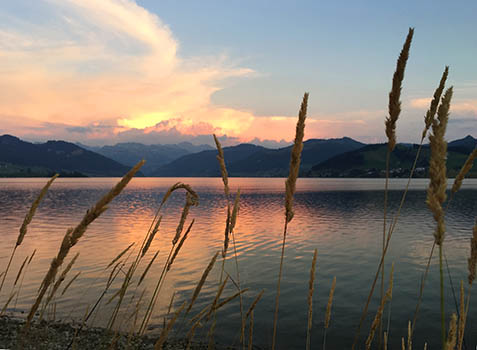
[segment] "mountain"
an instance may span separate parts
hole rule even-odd
[[[263,177],[272,176],[283,177],[288,175],[291,150],[292,146],[279,149],[269,149],[264,147],[251,144],[240,144],[240,145],[224,148],[224,156],[229,176],[238,176]],[[178,176],[201,177],[220,176],[220,172],[216,156],[218,151],[212,150],[186,155],[161,167],[152,173],[153,176]],[[352,139],[346,137],[339,139],[311,139],[304,142],[304,146],[302,154],[301,171],[306,172],[314,165],[338,154],[361,148],[366,145]]]
[[[477,139],[476,139],[469,135],[468,134],[465,138],[459,139],[448,143],[448,150],[450,150],[463,153],[470,153],[476,146],[477,148]]]
[[[40,144],[35,144],[23,141],[16,137],[9,135],[0,136],[0,176],[17,176],[7,174],[14,174],[26,176],[49,176],[54,173],[59,173],[64,176],[123,176],[130,168],[113,160],[80,147],[72,143],[61,141],[50,141]]]
[[[132,166],[142,159],[147,160],[141,170],[145,175],[149,175],[158,168],[174,160],[191,153],[196,153],[205,150],[210,150],[213,148],[208,145],[193,145],[192,143],[184,142],[178,144],[162,145],[146,145],[139,143],[121,143],[111,146],[94,147],[82,145],[81,146],[125,165]]]
[[[321,177],[385,177],[387,144],[371,144],[357,150],[341,154],[331,158],[312,167],[306,176]],[[390,177],[408,177],[418,150],[418,145],[398,144],[390,156]],[[464,163],[475,144],[475,139],[470,140],[469,136],[463,139],[454,141],[448,144],[447,162],[447,173],[448,177],[455,177]],[[430,156],[430,149],[428,145],[423,145],[416,167],[414,177],[426,177],[428,173],[428,169]],[[477,170],[474,170],[469,173],[469,177],[473,177],[477,176]]]

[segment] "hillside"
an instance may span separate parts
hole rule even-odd
[[[316,165],[312,167],[306,176],[317,177],[385,177],[385,165],[387,148],[387,144],[371,144],[357,150],[338,155]],[[468,155],[474,148],[477,143],[477,140],[468,135],[466,138],[453,141],[448,143],[447,170],[448,177],[454,177],[458,172],[465,161]],[[398,144],[392,153],[390,159],[390,177],[408,177],[411,169],[418,149],[418,145]],[[415,177],[426,177],[428,173],[428,169],[430,154],[430,150],[428,145],[424,145],[416,166]],[[477,170],[472,170],[468,177],[477,177]]]
[[[153,171],[164,165],[169,163],[185,155],[193,153],[197,153],[204,150],[209,150],[214,149],[208,145],[196,145],[186,142],[182,142],[178,144],[161,144],[147,145],[140,143],[129,142],[127,143],[120,143],[113,145],[108,145],[100,147],[96,146],[89,146],[78,144],[81,147],[92,151],[114,160],[125,165],[132,166],[144,158],[146,162],[140,170],[147,176],[151,175]]]
[[[18,173],[25,173],[25,176],[49,176],[53,173],[58,173],[71,176],[123,176],[129,169],[129,167],[103,156],[82,148],[72,143],[61,141],[50,141],[40,144],[35,144],[23,141],[16,137],[9,135],[0,136],[0,162],[3,166],[0,172],[0,176],[17,176]]]
[[[230,176],[271,177],[287,176],[289,170],[290,154],[292,146],[279,149],[271,149],[250,144],[240,144],[240,145],[224,148],[224,152],[227,169]],[[153,172],[153,176],[181,176],[200,177],[221,176],[216,158],[217,150],[212,150],[184,156],[166,165],[159,168]],[[339,139],[331,139],[325,140],[317,139],[305,140],[302,156],[301,171],[306,172],[314,165],[338,154],[361,148],[365,145],[347,137]]]

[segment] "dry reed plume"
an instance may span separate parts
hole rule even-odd
[[[195,220],[193,219],[187,229],[185,233],[182,237],[173,254],[167,266],[167,270],[170,270],[171,267],[180,250],[188,236],[188,235],[190,232]]]
[[[443,90],[444,92],[445,83],[447,79],[450,67],[446,66],[443,74],[440,81],[439,85],[434,94],[431,102],[430,107],[426,113],[425,118],[425,127],[422,134],[422,141],[426,136],[427,132],[433,123],[434,119]]]
[[[389,101],[388,108],[389,114],[385,121],[385,130],[388,141],[388,148],[391,152],[396,144],[396,123],[401,111],[401,103],[400,98],[405,69],[414,32],[414,28],[410,28],[405,42],[398,59],[396,69],[394,75],[393,74],[392,88],[389,94]]]
[[[156,223],[153,229],[147,238],[147,240],[142,249],[141,259],[142,258],[146,255],[146,254],[155,236],[158,231],[160,224],[162,220],[162,216],[160,216],[156,222]]]
[[[154,348],[155,350],[159,350],[163,348],[164,343],[167,338],[168,334],[172,328],[179,315],[185,307],[187,303],[184,301],[183,303],[175,313],[171,320],[168,322],[167,327],[162,330],[160,337],[156,343],[155,344]]]
[[[264,290],[262,290],[257,296],[252,303],[247,312],[245,317],[247,318],[252,313],[255,308],[257,304],[260,300],[264,293]]]
[[[324,327],[323,340],[323,350],[327,349],[326,348],[326,342],[327,330],[328,330],[331,318],[331,312],[334,294],[335,289],[336,285],[336,277],[334,277],[332,282],[332,286],[331,286],[328,300],[325,315]]]
[[[385,121],[385,133],[388,139],[388,146],[386,154],[386,176],[384,194],[383,221],[382,248],[382,254],[385,255],[386,235],[387,225],[386,221],[387,215],[388,186],[389,178],[390,154],[394,150],[396,143],[396,123],[401,112],[401,104],[400,97],[404,75],[414,31],[414,28],[410,28],[405,42],[397,62],[396,69],[393,76],[392,88],[389,94],[388,112],[388,116]],[[381,301],[384,297],[384,260],[381,269]],[[379,328],[379,343],[378,347],[381,348],[382,334],[382,319]]]
[[[451,317],[451,319],[449,323],[449,331],[446,342],[445,347],[446,350],[454,350],[456,345],[457,324],[457,317],[455,313],[453,313]]]
[[[198,284],[195,289],[192,297],[188,307],[185,314],[187,315],[193,306],[205,282],[217,259],[219,252],[216,252],[212,258],[208,265],[204,271]]]
[[[390,276],[389,285],[385,295],[381,302],[371,326],[369,334],[365,344],[367,350],[371,349],[371,345],[375,335],[377,329],[382,319],[384,309],[386,302],[390,301],[392,298],[393,280],[394,264],[392,265]]]
[[[457,350],[461,350],[462,349],[465,327],[466,319],[465,300],[464,302],[465,297],[464,292],[464,284],[463,280],[461,280],[460,287],[460,299],[459,308],[458,323],[457,344]]]
[[[443,347],[446,342],[445,320],[444,301],[444,283],[442,259],[443,244],[445,231],[444,212],[442,205],[446,198],[447,179],[446,170],[447,143],[444,138],[447,126],[451,99],[453,91],[451,86],[445,93],[443,97],[437,113],[437,117],[432,124],[432,133],[429,137],[430,142],[431,156],[429,163],[429,173],[430,181],[428,189],[426,202],[433,215],[437,225],[434,235],[435,241],[439,248],[440,276],[440,290],[441,300],[440,304],[441,310],[441,340]]]
[[[252,350],[253,348],[253,336],[254,320],[254,316],[253,309],[250,315],[249,326],[249,335],[248,346],[248,350]]]
[[[110,267],[116,263],[122,256],[124,256],[135,243],[136,242],[133,242],[126,248],[121,252],[109,263],[105,269],[109,269],[109,267]]]
[[[459,173],[456,177],[453,184],[451,192],[454,194],[455,193],[459,190],[462,184],[464,178],[471,169],[473,167],[473,163],[475,159],[477,156],[477,149],[474,149],[469,155]]]
[[[74,229],[72,228],[68,229],[61,244],[60,250],[57,255],[52,261],[49,269],[43,280],[41,289],[38,296],[29,313],[24,328],[24,333],[28,330],[31,322],[49,286],[55,278],[58,270],[72,247],[76,245],[87,229],[89,225],[107,209],[107,205],[123,190],[145,161],[143,160],[137,164],[105,195],[91,208],[86,213],[82,220]]]
[[[336,285],[336,277],[334,277],[332,282],[332,286],[331,287],[328,301],[326,310],[325,319],[325,329],[329,328],[329,325],[331,317],[331,311],[334,294],[335,289]]]
[[[26,235],[28,226],[31,222],[42,199],[43,199],[54,180],[60,175],[55,174],[45,185],[42,189],[30,208],[29,212],[26,215],[20,228],[18,237],[14,247],[5,271],[4,271],[2,280],[0,284],[0,292],[1,292],[9,269],[17,248],[21,245]]]
[[[437,225],[434,235],[435,236],[436,244],[441,245],[444,239],[445,230],[444,217],[444,213],[442,205],[446,198],[447,179],[446,172],[447,143],[444,138],[447,126],[450,106],[450,102],[452,97],[452,87],[445,92],[438,110],[437,120],[435,119],[432,124],[432,133],[429,137],[430,142],[431,156],[429,163],[429,171],[430,183],[427,192],[427,197],[426,202],[429,208],[432,212]]]
[[[228,197],[230,192],[230,190],[228,184],[228,173],[226,169],[224,154],[223,150],[219,141],[215,134],[213,136],[215,141],[218,153],[217,158],[217,159],[219,163],[221,174],[224,185],[224,191],[226,196]]]
[[[296,190],[296,182],[299,172],[301,158],[301,154],[303,147],[304,130],[307,111],[308,99],[309,94],[305,93],[303,98],[298,116],[298,121],[296,127],[296,133],[294,143],[291,152],[291,157],[288,177],[285,184],[286,189],[285,198],[285,220],[283,237],[279,273],[277,287],[273,328],[272,345],[272,350],[275,349],[278,318],[280,291],[281,277],[282,277],[284,253],[286,241],[287,229],[288,224],[292,219],[294,215],[293,208],[293,197]]]
[[[389,176],[389,168],[390,154],[396,144],[396,123],[401,111],[401,103],[400,98],[402,83],[404,77],[404,73],[414,32],[414,28],[409,28],[409,31],[397,62],[395,71],[393,76],[392,87],[389,94],[388,113],[389,114],[385,121],[385,132],[388,139],[388,145],[386,155],[386,177],[384,195],[383,226],[382,254],[380,262],[365,305],[361,316],[352,347],[352,350],[354,350],[359,339],[361,329],[366,316],[379,275],[381,272],[381,302],[384,297],[384,260],[394,228],[407,192],[407,187],[403,195],[400,206],[393,222],[390,226],[389,232],[386,238],[387,193]],[[380,341],[382,325],[380,322]]]
[[[477,220],[473,227],[473,237],[472,235],[470,246],[471,244],[471,250],[470,257],[468,260],[468,285],[472,285],[476,275],[477,255]]]
[[[199,203],[199,197],[196,192],[192,189],[190,185],[178,182],[168,189],[162,200],[153,220],[153,223],[157,218],[161,209],[173,192],[179,189],[184,189],[186,192],[186,202],[183,209],[180,220],[176,229],[176,233],[172,241],[172,245],[167,258],[155,287],[153,294],[150,300],[143,320],[139,329],[139,333],[142,334],[145,330],[149,321],[156,303],[161,289],[167,274],[172,265],[172,263],[169,267],[169,263],[174,251],[175,246],[178,241],[191,206],[197,206]],[[135,269],[139,263],[140,259],[139,254],[133,265],[132,273],[134,273]],[[146,244],[147,235],[144,241],[142,247]],[[151,232],[152,224],[151,225],[149,232]],[[128,283],[126,283],[125,288],[127,288]]]
[[[241,290],[240,281],[240,276],[235,237],[234,230],[239,209],[240,197],[240,188],[237,192],[234,203],[233,209],[231,211],[230,198],[230,190],[228,180],[228,173],[226,167],[224,153],[220,142],[214,133],[214,141],[216,145],[218,153],[216,157],[218,161],[222,179],[224,186],[224,192],[227,203],[227,208],[226,223],[224,233],[224,243],[222,251],[222,264],[219,282],[219,289],[222,282],[225,266],[225,262],[230,239],[232,235],[233,242],[235,263],[237,278],[237,284],[239,291]],[[240,341],[241,339],[243,349],[245,349],[244,337],[245,327],[245,321],[243,313],[243,303],[242,294],[240,294],[240,313],[242,322],[241,323],[241,332]],[[214,332],[216,320],[214,315],[213,322],[209,333],[210,335],[210,339],[209,344],[211,344],[213,332]]]
[[[15,279],[15,281],[13,285],[15,287],[20,277],[24,267],[27,262],[28,258],[28,255],[24,260],[19,270]]]
[[[160,251],[158,250],[148,264],[146,268],[141,276],[137,285],[139,286],[142,282],[146,276],[151,267],[158,255]]]
[[[43,314],[45,310],[55,295],[60,286],[65,279],[68,273],[69,272],[76,261],[79,255],[79,253],[77,253],[64,269],[60,275],[60,276],[55,282],[44,304],[39,318],[40,320],[43,318]]]
[[[313,299],[314,285],[315,273],[316,267],[317,253],[317,249],[316,250],[315,248],[311,267],[310,274],[308,293],[307,301],[308,305],[308,321],[307,328],[306,349],[308,350],[310,349],[311,339],[312,315],[313,311],[312,301]]]
[[[64,295],[73,282],[78,278],[81,273],[81,271],[77,273],[67,284],[63,290],[61,294],[62,295]]]

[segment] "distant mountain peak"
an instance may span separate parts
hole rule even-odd
[[[9,134],[5,134],[0,136],[0,140],[2,143],[5,142],[18,142],[21,140],[17,137]]]
[[[7,163],[18,168],[34,168],[41,169],[43,175],[56,172],[61,174],[97,176],[123,176],[130,168],[104,156],[84,149],[75,144],[64,141],[50,140],[44,143],[40,143],[36,144],[24,141],[14,136],[8,135],[0,136],[0,162]]]

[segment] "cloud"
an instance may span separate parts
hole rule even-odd
[[[177,54],[178,43],[167,26],[155,15],[149,12],[132,1],[114,0],[95,1],[91,0],[50,0],[42,3],[43,9],[49,16],[49,20],[41,25],[36,25],[18,18],[0,26],[0,62],[3,72],[0,88],[4,93],[0,97],[0,114],[25,116],[36,121],[56,120],[69,125],[73,128],[97,121],[101,121],[124,128],[149,128],[164,120],[176,121],[176,128],[183,128],[183,132],[195,134],[204,128],[204,121],[218,131],[239,134],[247,128],[254,117],[251,113],[232,109],[213,106],[210,101],[211,95],[221,88],[220,82],[227,78],[248,76],[250,69],[227,66],[223,58],[208,59],[204,58],[181,59]],[[74,132],[87,130],[70,129]]]
[[[450,112],[468,112],[472,113],[477,114],[477,99],[462,99],[454,98],[452,102],[451,101],[451,105]],[[410,100],[409,104],[412,108],[421,109],[428,109],[430,105],[431,98],[415,98]]]
[[[227,143],[250,141],[271,145],[276,141],[280,145],[293,140],[297,115],[280,115],[258,116],[253,111],[214,105],[211,100],[213,94],[224,87],[226,79],[248,78],[254,74],[253,70],[231,64],[229,58],[219,53],[214,57],[183,57],[179,55],[179,43],[168,26],[156,15],[130,0],[46,0],[34,3],[34,10],[42,15],[32,15],[33,21],[21,11],[0,13],[0,64],[3,73],[0,82],[0,115],[2,119],[1,131],[32,139],[58,138],[95,144],[135,141],[150,143],[163,143],[210,140],[210,134],[224,135]],[[368,135],[377,129],[373,119],[379,114],[380,119],[384,114],[379,110],[359,110],[351,113],[323,115],[310,115],[307,122],[306,138],[317,138]]]

